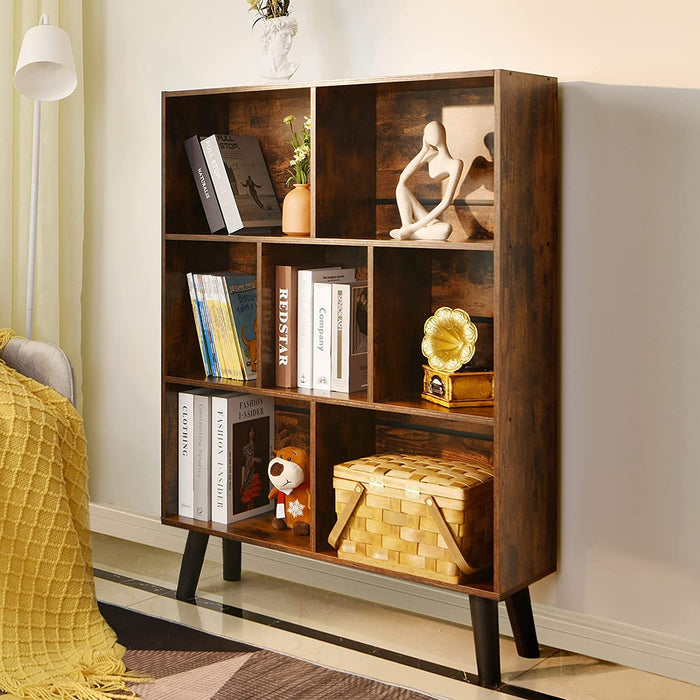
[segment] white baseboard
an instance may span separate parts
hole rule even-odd
[[[549,606],[532,604],[539,642],[544,645],[585,655],[700,685],[700,643],[627,624]],[[468,597],[452,591],[402,580],[243,544],[243,565],[245,569],[268,575],[445,620],[470,625]],[[183,551],[187,534],[185,530],[162,525],[158,519],[134,514],[98,504],[90,504],[91,531],[179,553]],[[221,563],[221,538],[211,537],[206,558]],[[505,607],[501,605],[499,609],[499,622],[502,634],[512,635]]]

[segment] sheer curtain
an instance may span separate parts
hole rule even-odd
[[[25,31],[38,23],[42,12],[49,12],[51,24],[59,25],[70,34],[79,86],[72,95],[59,102],[43,102],[42,106],[35,300],[34,307],[34,338],[59,345],[67,354],[74,366],[79,400],[82,374],[81,359],[81,306],[84,224],[84,108],[83,103],[82,0],[1,0],[0,10],[0,327],[11,327],[18,335],[25,335],[26,283],[32,149],[33,102],[16,91],[12,83],[16,61]]]

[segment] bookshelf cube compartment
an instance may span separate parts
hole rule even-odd
[[[469,314],[476,326],[479,336],[470,366],[493,369],[494,270],[492,253],[487,251],[402,248],[398,243],[396,247],[381,247],[374,250],[373,320],[373,399],[378,402],[429,406],[420,397],[422,390],[424,357],[421,351],[424,323],[439,307],[461,308]],[[397,305],[403,310],[399,316],[395,311]]]
[[[318,87],[316,93],[316,119],[317,139],[325,145],[315,156],[314,182],[316,203],[316,236],[386,240],[390,230],[400,226],[395,191],[401,172],[423,146],[423,131],[427,123],[437,119],[445,126],[450,155],[465,162],[453,203],[440,218],[453,226],[450,242],[494,238],[494,168],[496,135],[493,76],[472,75],[433,80],[388,81],[383,83]],[[431,179],[424,167],[411,179],[411,188],[426,209],[431,211],[443,196],[443,184]]]
[[[296,116],[295,129],[300,130],[304,116],[311,115],[311,90],[307,88],[253,91],[243,88],[193,94],[183,93],[169,93],[163,97],[164,150],[163,155],[163,227],[166,234],[210,234],[185,152],[184,141],[193,135],[208,136],[216,133],[254,136],[259,140],[275,193],[280,203],[286,194],[289,162],[293,155],[289,143],[291,137],[290,128],[283,120],[290,114]]]
[[[163,358],[163,370],[165,375],[196,379],[205,379],[205,373],[186,276],[187,272],[206,273],[225,271],[257,275],[257,243],[245,242],[233,245],[223,241],[201,241],[185,240],[169,241],[164,257],[163,268],[163,284],[166,291],[163,297],[162,318],[162,328],[163,342],[178,348],[178,352],[167,353]]]
[[[163,464],[168,466],[163,470],[162,487],[162,511],[164,520],[170,524],[189,528],[202,529],[215,534],[231,536],[242,541],[257,542],[264,541],[267,546],[286,551],[308,553],[311,548],[311,539],[295,537],[290,531],[277,531],[272,526],[272,511],[227,525],[178,516],[178,400],[179,392],[202,387],[170,381],[164,385],[163,406],[168,408],[168,419],[163,425]],[[308,402],[277,399],[275,403],[275,428],[274,449],[292,445],[300,447],[310,453],[310,410]],[[212,393],[222,394],[221,387],[211,386]],[[267,482],[263,488],[269,489]]]
[[[491,464],[493,456],[493,437],[487,432],[479,436],[467,430],[448,426],[440,419],[382,411],[370,411],[346,407],[324,406],[317,408],[316,429],[319,435],[337,434],[338,440],[320,442],[316,452],[316,490],[318,543],[319,551],[335,555],[335,550],[328,542],[328,536],[339,518],[334,481],[334,465],[382,454],[404,454],[412,456],[425,456],[459,463],[460,459],[468,460],[472,456],[484,465]],[[378,546],[383,536],[400,538],[400,520],[406,517],[405,509],[398,503],[394,513],[387,497],[383,503],[380,492],[368,491],[374,500],[366,506],[370,509],[365,514],[372,522],[365,537],[377,540]],[[478,573],[474,580],[479,586],[493,587],[491,569]],[[383,569],[383,563],[379,558],[375,566]],[[364,561],[361,565],[372,567],[372,561]],[[414,571],[414,576],[421,577],[420,571]],[[376,554],[380,556],[380,546]]]
[[[356,279],[367,279],[368,273],[367,250],[363,246],[343,245],[338,242],[332,245],[318,245],[312,241],[302,242],[289,239],[282,243],[262,243],[260,297],[261,298],[259,332],[262,372],[260,376],[261,386],[271,388],[275,387],[275,373],[277,361],[276,322],[277,294],[275,277],[277,265],[289,265],[304,268],[328,266],[338,266],[356,269]]]

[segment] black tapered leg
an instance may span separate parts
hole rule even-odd
[[[189,531],[187,540],[182,559],[176,594],[176,599],[185,601],[194,599],[203,563],[209,536],[206,534],[194,531]]]
[[[540,654],[532,610],[529,589],[526,587],[506,599],[506,605],[517,649],[519,655],[526,658],[539,658]]]
[[[477,667],[480,685],[493,688],[499,685],[501,680],[500,657],[498,622],[498,606],[497,601],[470,595],[469,598],[473,631],[475,642]]]
[[[226,581],[240,581],[241,577],[241,542],[224,538],[222,540],[223,564],[223,579]]]

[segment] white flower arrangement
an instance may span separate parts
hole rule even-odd
[[[289,124],[292,135],[292,139],[290,143],[293,149],[294,156],[290,161],[291,169],[287,170],[290,174],[286,184],[305,184],[309,182],[309,171],[311,150],[310,145],[311,120],[309,116],[305,116],[301,132],[295,132],[292,124],[296,118],[294,115],[289,115],[283,119],[284,123]]]

